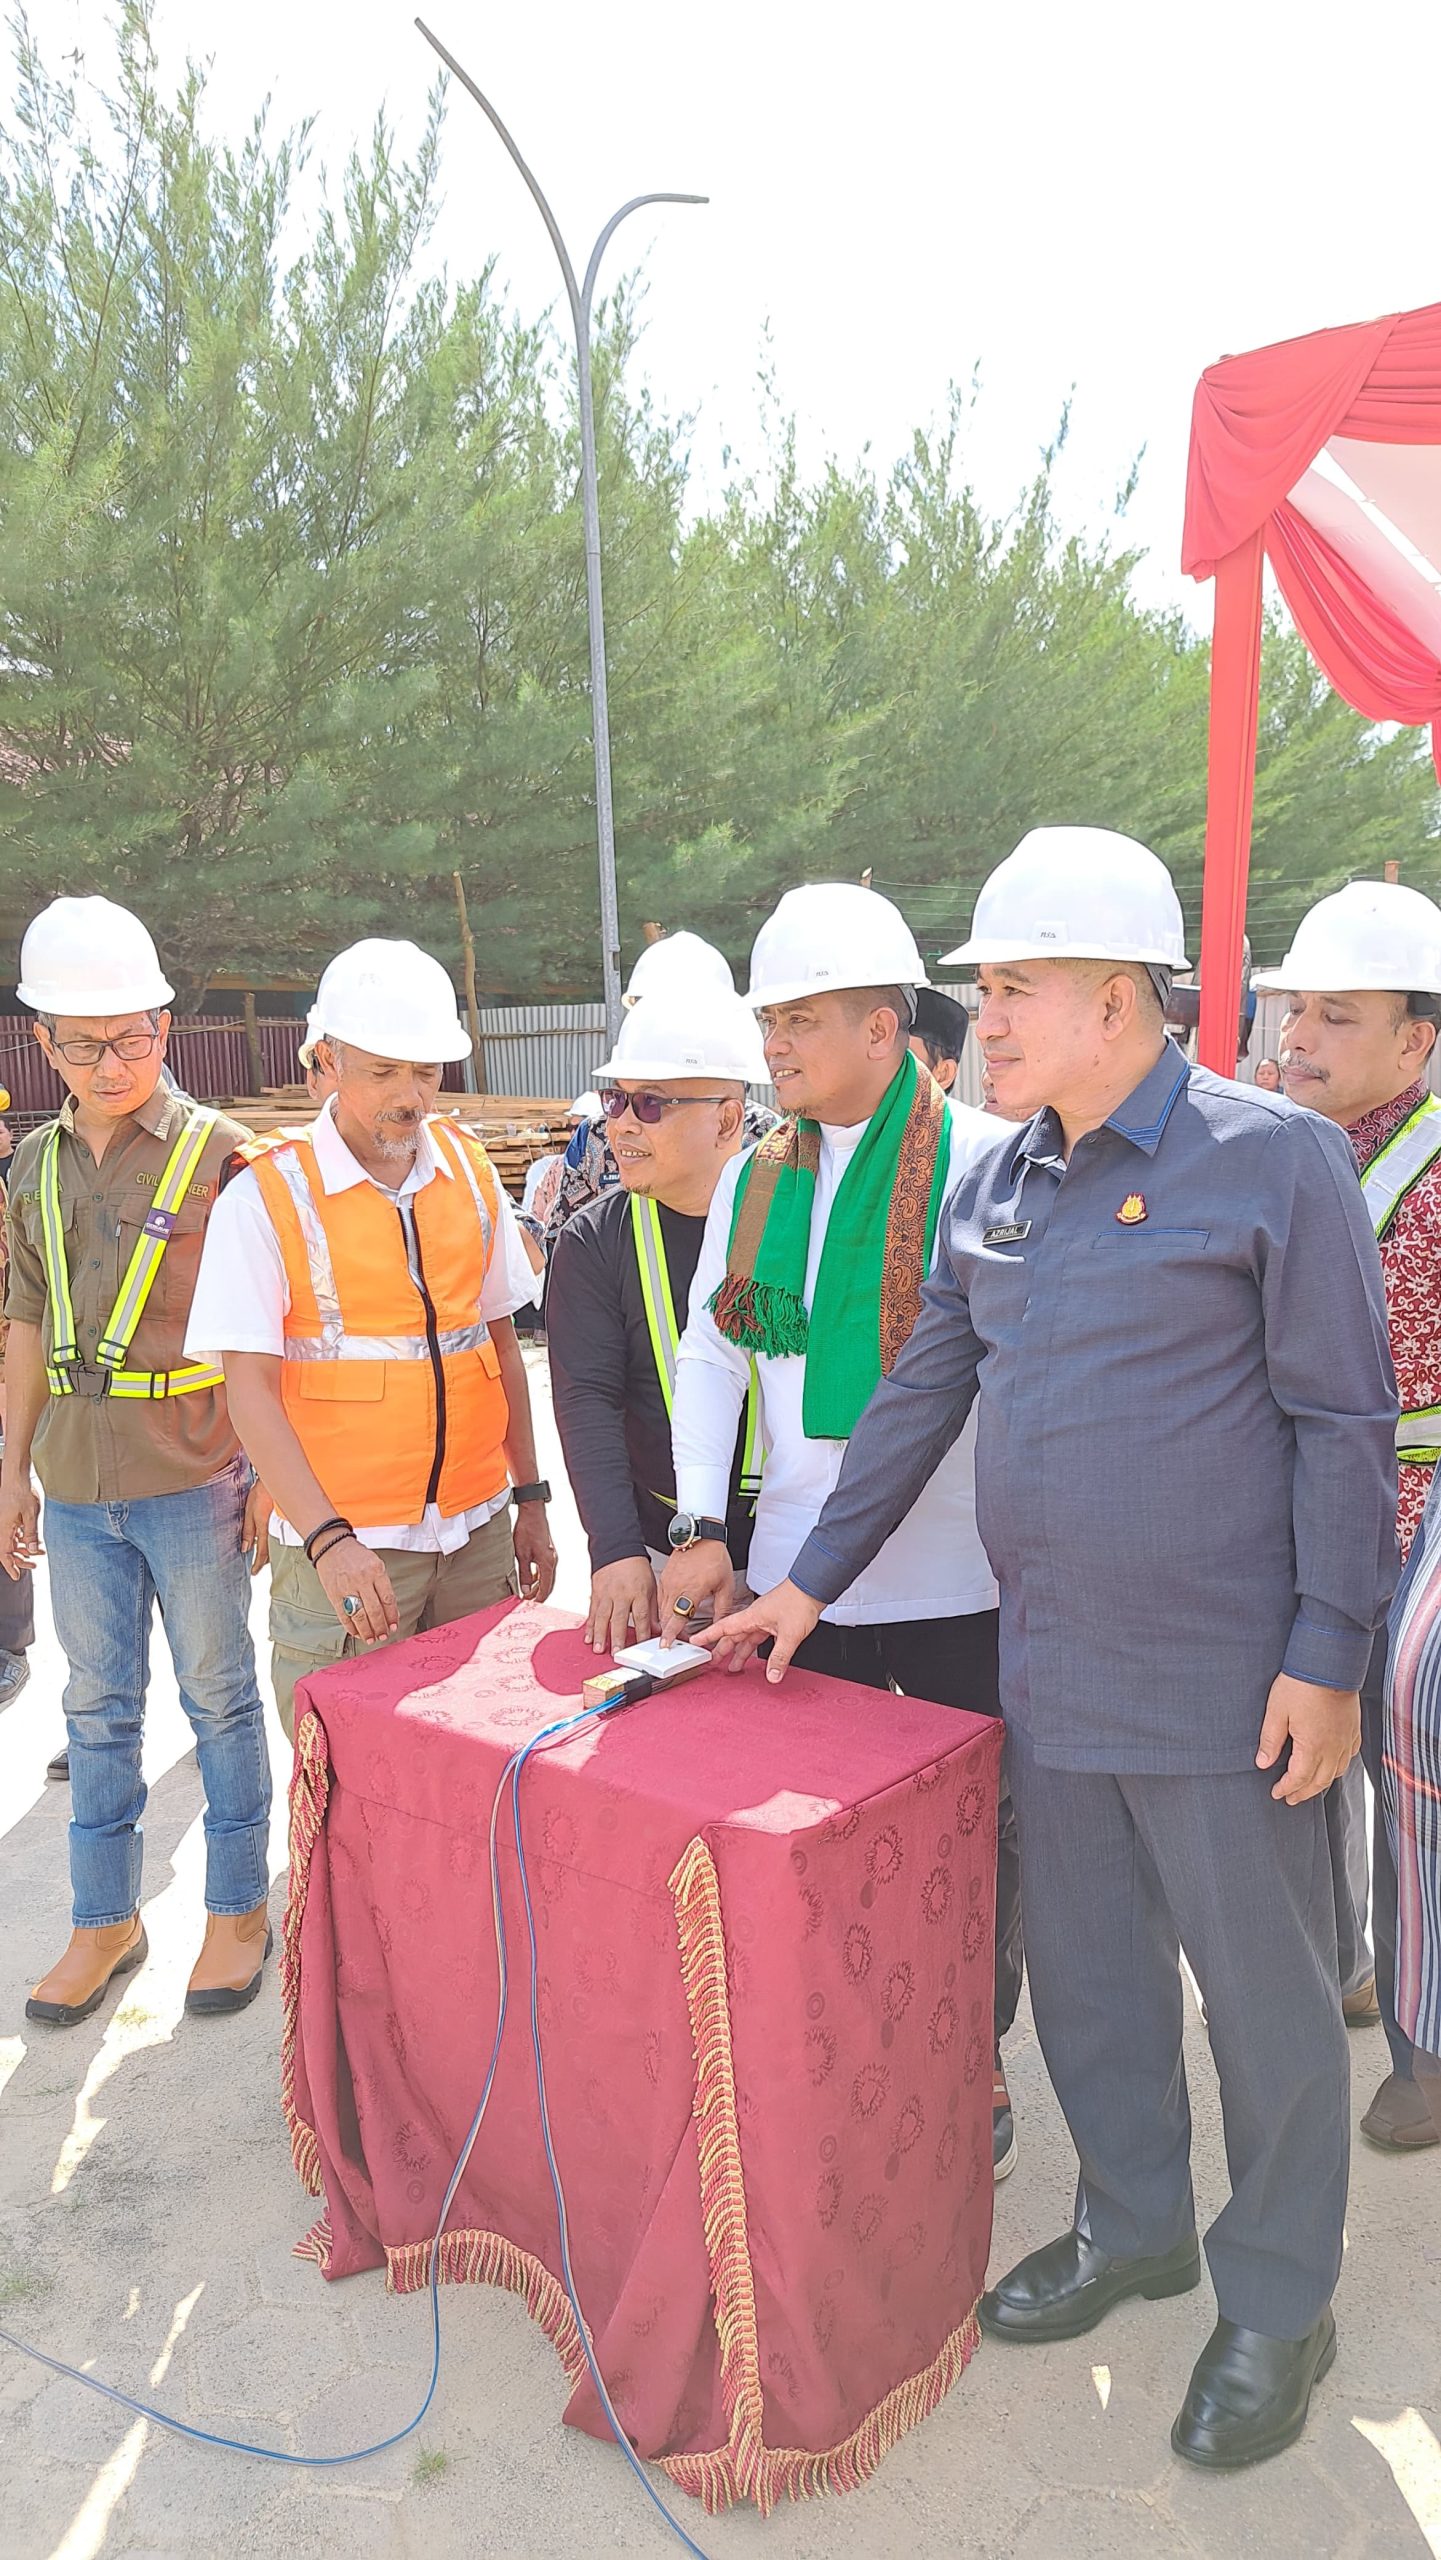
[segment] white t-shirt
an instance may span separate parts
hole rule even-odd
[[[824,1615],[840,1625],[880,1624],[973,1613],[997,1606],[998,1592],[976,1525],[974,1476],[975,1410],[962,1433],[872,1565]],[[743,1157],[724,1169],[709,1212],[678,1357],[673,1419],[678,1505],[683,1511],[724,1518],[739,1413],[748,1379],[748,1357],[719,1334],[707,1303],[725,1275],[736,1185]],[[763,1593],[785,1577],[839,1477],[847,1443],[806,1437],[802,1424],[805,1358],[759,1357],[766,1456],[747,1573],[751,1588]],[[804,1294],[809,1312],[830,1212],[838,1186],[868,1123],[842,1128],[822,1125]],[[996,1144],[996,1120],[968,1106],[954,1104],[946,1198],[969,1162]]]
[[[253,1168],[229,1182],[211,1210],[186,1336],[187,1356],[223,1362],[228,1351],[284,1355],[284,1320],[291,1302],[282,1249]],[[418,1275],[410,1200],[434,1178],[458,1179],[422,1126],[412,1167],[396,1191],[389,1190],[365,1171],[335,1128],[333,1096],[323,1106],[312,1131],[316,1165],[327,1197],[366,1181],[401,1210],[413,1278]],[[541,1283],[526,1254],[511,1202],[501,1188],[499,1218],[478,1296],[478,1314],[488,1323],[513,1315],[518,1308],[538,1302]],[[508,1491],[460,1515],[444,1516],[436,1504],[428,1505],[420,1523],[358,1529],[357,1537],[371,1549],[452,1554],[510,1499]],[[280,1543],[297,1546],[303,1543],[291,1526],[273,1515],[270,1534]]]

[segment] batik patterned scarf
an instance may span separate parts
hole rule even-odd
[[[888,1373],[913,1327],[929,1262],[948,1168],[952,1120],[942,1092],[909,1051],[843,1174],[832,1203],[809,1316],[803,1300],[821,1135],[816,1121],[785,1121],[765,1139],[743,1167],[737,1188],[725,1279],[709,1302],[719,1331],[741,1350],[776,1358],[805,1355],[813,1335],[821,1351],[806,1367],[802,1421],[807,1438],[847,1439],[882,1374]]]

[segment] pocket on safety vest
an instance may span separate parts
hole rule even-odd
[[[499,1356],[493,1341],[488,1338],[477,1346],[477,1353],[484,1372],[489,1379],[496,1380],[500,1378],[500,1365]]]
[[[349,1403],[381,1401],[385,1391],[385,1362],[341,1359],[291,1363],[300,1400]]]

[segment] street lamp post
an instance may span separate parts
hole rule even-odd
[[[621,1020],[618,905],[615,858],[595,430],[591,364],[591,320],[594,289],[602,257],[616,228],[633,212],[651,203],[704,204],[706,197],[666,192],[643,194],[628,201],[607,221],[596,240],[580,284],[551,206],[503,121],[487,97],[422,19],[415,25],[445,65],[483,110],[520,172],[546,224],[564,279],[576,341],[582,465],[581,481],[584,530],[597,825],[604,1001],[608,1035],[614,1042]]]

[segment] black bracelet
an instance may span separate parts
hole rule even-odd
[[[348,1525],[342,1525],[338,1534],[331,1538],[308,1558],[314,1568],[318,1568],[319,1562],[340,1545],[354,1539],[355,1533]]]
[[[546,1479],[511,1488],[510,1500],[517,1505],[537,1502],[548,1505],[552,1497],[551,1486]]]
[[[314,1542],[332,1529],[342,1529],[348,1534],[353,1534],[350,1522],[340,1515],[333,1515],[318,1524],[303,1540],[303,1548],[308,1560],[315,1561],[312,1551]]]

